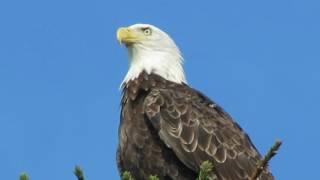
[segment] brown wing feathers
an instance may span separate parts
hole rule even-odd
[[[200,93],[184,84],[176,84],[165,80],[158,76],[144,73],[137,78],[125,84],[122,100],[121,122],[119,134],[120,140],[118,152],[118,162],[120,170],[128,170],[138,179],[143,179],[147,177],[151,174],[157,174],[160,179],[187,180],[194,180],[202,162],[208,160],[214,163],[214,169],[219,180],[248,180],[254,171],[257,163],[261,157],[251,142],[249,138],[236,123],[232,120],[230,116],[211,100]],[[270,172],[264,172],[259,180],[272,180],[273,178]]]
[[[198,171],[202,162],[208,160],[212,161],[220,179],[248,179],[256,167],[256,163],[260,160],[260,156],[245,133],[230,118],[222,109],[199,93],[186,86],[178,86],[173,88],[160,89],[153,89],[146,98],[144,102],[144,106],[146,115],[159,131],[160,137],[175,153],[182,162],[194,171]],[[271,175],[264,174],[262,179],[274,179]]]

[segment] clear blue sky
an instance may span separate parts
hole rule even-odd
[[[315,0],[280,0],[259,1],[253,0],[237,1],[179,1],[164,0],[156,2],[144,0],[143,1],[65,0],[44,1],[40,0],[1,0],[0,5],[0,178],[6,180],[16,180],[20,172],[27,171],[33,180],[63,180],[74,179],[72,172],[75,164],[82,165],[89,180],[118,179],[115,157],[117,142],[117,129],[119,122],[119,85],[127,70],[127,59],[126,50],[116,41],[115,32],[118,27],[140,22],[153,24],[165,30],[171,35],[182,50],[185,60],[185,69],[189,83],[213,99],[226,109],[250,135],[260,152],[265,153],[274,140],[280,137],[284,142],[279,154],[271,162],[271,168],[277,179],[319,179],[320,125],[319,113],[320,91],[320,3]]]

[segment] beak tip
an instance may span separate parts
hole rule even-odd
[[[129,28],[127,27],[122,27],[118,28],[116,35],[117,36],[117,40],[118,40],[120,44],[125,44],[126,46],[130,44],[132,44],[139,41],[139,39],[140,39],[138,34],[137,34]]]
[[[127,28],[121,27],[117,29],[117,34],[116,32],[117,39],[120,45],[123,44],[123,40],[124,32],[126,29]]]

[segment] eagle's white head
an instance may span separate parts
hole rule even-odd
[[[182,66],[183,59],[179,50],[175,43],[168,34],[156,27],[152,25],[146,24],[136,24],[131,26],[119,28],[117,32],[117,38],[120,43],[124,43],[128,49],[130,62],[129,70],[122,83],[122,85],[133,79],[137,78],[141,72],[145,71],[149,74],[153,73],[158,75],[162,77],[167,80],[172,81],[176,83],[186,83],[184,72]]]

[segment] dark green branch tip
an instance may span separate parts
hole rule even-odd
[[[270,160],[276,155],[283,141],[277,140],[276,141],[271,147],[267,153],[263,158],[262,160],[258,162],[257,167],[253,174],[253,176],[249,179],[253,180],[256,180],[261,174],[265,169]]]
[[[159,180],[159,178],[155,175],[150,175],[148,179],[149,180]]]
[[[75,176],[79,179],[77,180],[84,180],[84,174],[80,166],[76,166],[74,172]]]
[[[209,180],[211,172],[212,174],[213,172],[213,168],[214,168],[212,163],[208,161],[204,161],[201,165],[200,167],[199,178],[198,176],[197,180]]]
[[[126,171],[124,172],[123,173],[121,179],[122,180],[134,180],[133,177],[132,177],[130,172]]]
[[[27,174],[25,173],[21,173],[20,176],[19,180],[29,180],[29,178]]]

